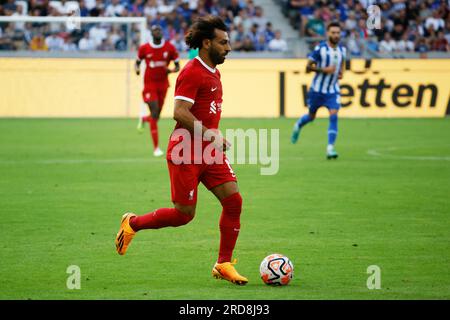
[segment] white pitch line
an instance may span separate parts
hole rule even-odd
[[[95,163],[93,164],[102,163],[106,164],[111,163],[135,163],[156,162],[160,162],[162,159],[146,158],[118,158],[114,159],[55,159],[33,160],[0,160],[0,164],[43,164],[47,165],[60,164],[84,164]]]
[[[384,157],[402,160],[410,160],[429,161],[450,161],[450,156],[411,156],[397,155],[387,154],[375,149],[370,149],[366,151],[368,155],[378,157]],[[390,147],[383,150],[385,150],[384,152],[388,151],[386,152],[397,150],[402,148],[396,147]]]

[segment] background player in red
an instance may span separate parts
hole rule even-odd
[[[224,279],[239,285],[244,285],[249,281],[239,274],[234,267],[236,260],[231,260],[240,229],[240,217],[242,206],[242,199],[238,189],[236,177],[223,151],[229,147],[229,143],[223,139],[218,128],[221,114],[222,96],[222,88],[219,71],[215,66],[224,62],[226,56],[231,50],[229,39],[224,22],[218,17],[207,16],[198,20],[191,26],[186,37],[186,42],[190,48],[199,48],[199,56],[189,61],[178,76],[175,91],[175,99],[174,118],[177,122],[175,129],[171,136],[167,152],[167,159],[171,185],[171,194],[174,207],[158,209],[150,213],[138,216],[133,213],[127,213],[123,215],[121,225],[115,241],[118,253],[123,255],[136,232],[143,229],[156,229],[170,226],[175,227],[185,225],[194,218],[196,208],[198,184],[202,182],[218,199],[223,207],[219,222],[220,232],[220,242],[218,259],[213,268],[212,274],[215,278]],[[223,161],[207,164],[202,157],[200,163],[188,161],[176,165],[179,156],[174,152],[184,141],[176,134],[181,131],[192,133],[185,139],[194,139],[192,134],[198,127],[207,141],[201,145],[203,151],[211,142]],[[191,161],[195,149],[191,145]]]
[[[162,29],[158,24],[151,27],[152,41],[140,46],[138,52],[138,57],[135,64],[135,71],[138,76],[140,73],[140,64],[144,59],[146,67],[144,77],[144,88],[142,94],[144,102],[148,105],[150,112],[149,116],[140,115],[138,126],[138,131],[142,132],[143,126],[145,122],[149,123],[150,131],[154,147],[154,156],[160,156],[164,154],[159,147],[157,123],[163,106],[167,90],[169,86],[168,74],[174,72],[178,72],[180,68],[179,63],[179,56],[175,47],[169,42],[163,39]],[[174,61],[175,68],[169,69],[170,61]]]

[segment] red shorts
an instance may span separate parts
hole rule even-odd
[[[146,103],[157,101],[159,107],[162,108],[164,104],[165,99],[168,87],[167,85],[157,85],[151,84],[153,85],[146,85],[144,86],[144,90],[142,92],[143,101]]]
[[[197,191],[199,182],[202,182],[208,190],[227,182],[237,181],[236,176],[232,168],[227,159],[221,164],[181,164],[177,165],[168,159],[168,166],[171,184],[171,193],[172,201],[184,205],[194,205],[197,201]]]

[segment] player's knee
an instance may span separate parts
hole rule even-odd
[[[177,203],[176,205],[175,203],[175,208],[182,214],[187,217],[185,218],[188,219],[189,219],[186,223],[188,222],[194,218],[196,209],[195,204],[194,206],[188,205],[189,206],[183,205],[181,205]]]
[[[310,113],[309,116],[312,122],[316,117],[316,113]]]
[[[240,215],[242,208],[243,200],[239,192],[237,192],[220,201],[225,211],[226,212],[233,215]]]

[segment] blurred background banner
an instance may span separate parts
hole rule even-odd
[[[58,58],[0,58],[0,117],[138,117],[141,103],[142,78],[134,74],[133,69],[134,59]],[[448,108],[450,87],[448,79],[450,72],[450,61],[446,59],[427,60],[411,59],[396,60],[392,59],[359,60],[353,59],[341,82],[342,104],[341,116],[349,117],[445,117]],[[305,73],[306,59],[228,59],[226,63],[220,67],[224,88],[223,117],[297,117],[306,111],[306,95],[313,75]],[[172,74],[170,78],[171,85],[167,97],[167,102],[162,114],[163,117],[171,117],[173,110],[173,91],[177,74]],[[326,116],[326,109],[319,110],[319,116]],[[181,67],[188,62],[182,59]]]

